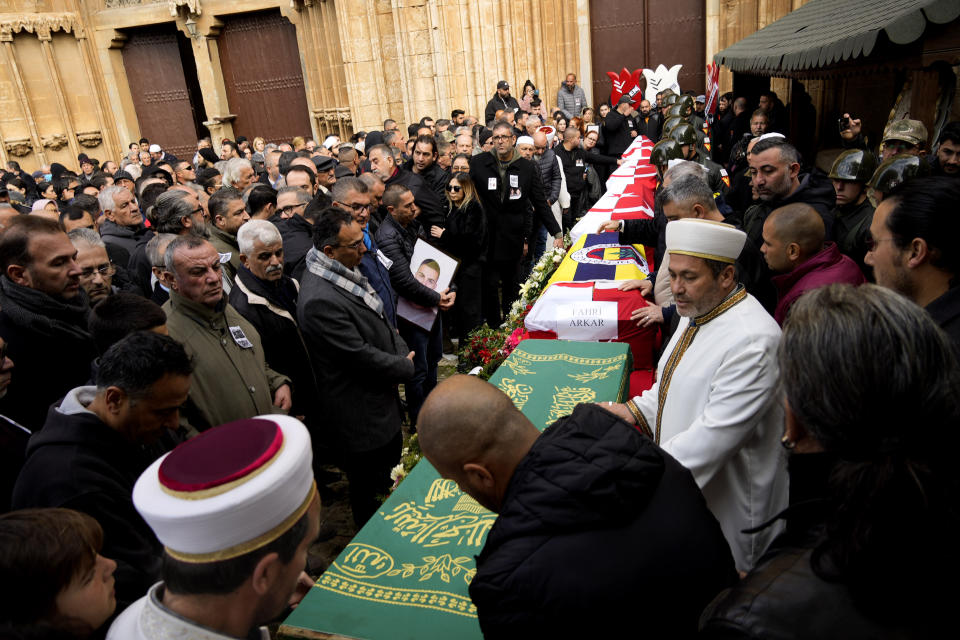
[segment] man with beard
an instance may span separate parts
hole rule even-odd
[[[952,246],[959,233],[956,203],[960,201],[960,182],[953,178],[938,176],[912,179],[885,198],[876,208],[870,229],[871,247],[865,258],[866,264],[872,266],[877,284],[895,290],[926,310],[950,337],[956,353],[960,354],[960,290],[957,286],[957,276],[960,272],[959,254]]]
[[[265,358],[277,372],[289,376],[297,392],[291,415],[308,416],[312,414],[310,403],[316,396],[316,383],[308,354],[296,318],[299,287],[297,281],[283,273],[283,248],[281,235],[274,224],[264,220],[251,220],[240,228],[237,237],[241,265],[234,280],[235,284],[229,295],[230,304],[255,327],[261,337]],[[314,439],[319,443],[319,434],[314,434]]]
[[[12,220],[0,236],[0,335],[6,344],[6,355],[17,364],[16,374],[0,404],[0,413],[35,431],[43,425],[49,405],[70,390],[89,379],[91,361],[97,356],[95,345],[86,329],[87,297],[80,287],[81,270],[76,260],[77,251],[56,222],[27,214]]]
[[[432,226],[443,226],[445,217],[444,202],[423,178],[398,166],[388,148],[380,145],[371,148],[368,153],[371,165],[371,171],[383,180],[386,188],[396,183],[407,187],[413,194],[417,208],[420,210],[419,217],[420,222],[426,230]]]
[[[649,139],[655,143],[659,140],[660,136],[661,121],[658,115],[654,112],[650,103],[648,100],[642,100],[640,104],[640,111],[637,120],[637,130],[639,134]]]
[[[404,168],[419,176],[434,193],[441,203],[445,198],[444,189],[449,179],[449,174],[438,165],[438,158],[439,154],[436,139],[432,136],[421,135],[416,138],[412,159],[405,164]]]
[[[384,304],[384,315],[392,326],[397,326],[396,317],[396,295],[391,285],[389,269],[393,262],[379,249],[370,227],[371,211],[380,204],[384,188],[382,182],[370,174],[364,174],[376,181],[370,181],[374,187],[367,187],[367,182],[358,178],[345,178],[337,183],[331,193],[334,199],[333,206],[349,212],[360,226],[363,231],[366,250],[357,267],[368,280]],[[379,186],[379,198],[375,198],[373,191],[375,186]]]
[[[827,237],[831,237],[834,217],[831,212],[836,202],[836,193],[826,177],[815,173],[801,174],[799,152],[783,138],[772,137],[759,140],[748,155],[748,162],[753,175],[751,183],[759,200],[745,211],[743,219],[743,228],[752,242],[759,247],[762,243],[763,224],[773,210],[795,202],[802,202],[813,207],[823,219]]]

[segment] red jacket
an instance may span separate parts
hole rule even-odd
[[[789,272],[771,278],[778,291],[778,302],[774,315],[776,321],[782,326],[793,303],[805,292],[834,283],[844,283],[857,286],[867,281],[854,260],[840,253],[836,243],[828,242],[821,251]]]

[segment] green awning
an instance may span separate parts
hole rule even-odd
[[[778,73],[819,68],[871,54],[882,30],[893,44],[903,45],[912,43],[921,37],[928,23],[945,24],[960,17],[960,0],[812,0],[803,6],[716,54],[714,60],[735,72]]]

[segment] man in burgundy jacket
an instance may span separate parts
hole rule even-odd
[[[778,291],[778,301],[774,316],[777,322],[782,326],[793,303],[804,293],[813,289],[835,283],[858,285],[867,281],[855,261],[841,253],[834,242],[825,242],[825,229],[822,218],[813,207],[803,203],[793,203],[773,211],[764,223],[762,252],[770,269],[780,275],[773,276],[772,281]]]

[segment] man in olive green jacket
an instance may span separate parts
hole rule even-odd
[[[170,299],[162,306],[167,315],[167,326],[170,336],[182,343],[194,362],[193,380],[187,405],[180,413],[187,426],[201,431],[220,424],[264,414],[288,411],[292,401],[290,379],[270,369],[265,360],[260,338],[255,328],[228,304],[223,292],[220,256],[210,242],[195,236],[179,236],[169,244],[165,254],[164,284],[170,288]]]

